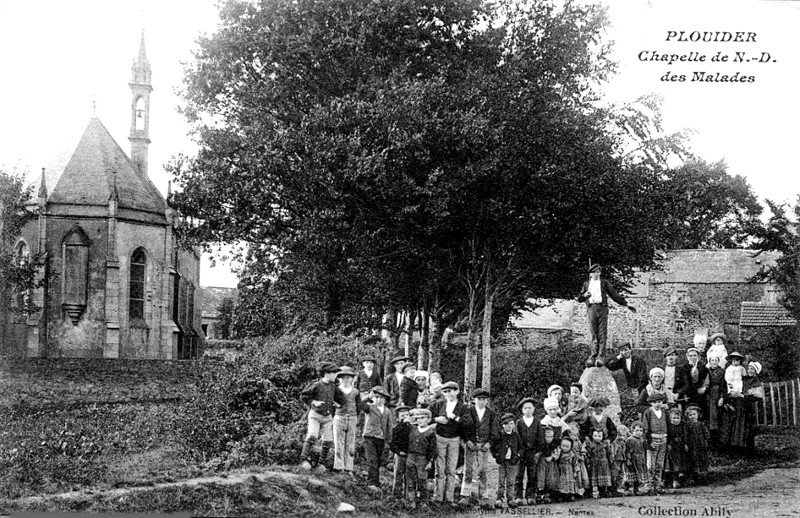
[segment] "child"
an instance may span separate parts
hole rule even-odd
[[[681,421],[681,411],[677,406],[669,410],[669,422],[667,428],[667,447],[664,471],[664,481],[666,487],[676,488],[680,487],[680,479],[682,478],[685,465],[686,439],[686,429],[684,425]]]
[[[576,481],[577,487],[576,495],[583,496],[587,489],[591,489],[586,462],[586,457],[587,453],[585,445],[579,439],[578,432],[571,430],[568,433],[570,438],[573,440],[573,452],[576,456],[578,467],[578,476]]]
[[[582,394],[582,384],[575,382],[570,385],[570,393],[568,397],[568,402],[563,420],[575,434],[571,435],[574,440],[578,435],[579,428],[585,421],[587,416],[588,400]]]
[[[639,421],[635,421],[630,425],[631,435],[625,442],[626,464],[626,482],[631,486],[633,494],[636,495],[641,487],[643,492],[647,492],[647,482],[649,478],[646,459],[646,448],[643,440],[644,434],[644,427],[643,423]]]
[[[416,496],[419,492],[420,507],[426,508],[428,501],[427,474],[428,468],[436,456],[436,433],[430,425],[432,415],[429,409],[414,409],[411,418],[416,424],[411,430],[409,436],[406,478],[406,493],[409,506],[413,509],[417,508]]]
[[[725,383],[724,377],[725,371],[720,367],[720,356],[707,356],[707,366],[709,374],[709,385],[707,393],[708,422],[708,426],[710,434],[710,444],[713,446],[717,444],[719,439],[721,426],[721,413],[720,408],[724,402],[723,398],[724,390],[723,384]]]
[[[432,401],[428,402],[428,375],[427,371],[421,370],[417,370],[415,376],[415,381],[417,384],[418,393],[417,406],[419,408],[427,408]]]
[[[523,415],[516,422],[517,432],[520,438],[520,463],[515,482],[516,505],[520,505],[525,502],[529,505],[535,504],[535,475],[537,456],[541,440],[541,425],[533,416],[535,406],[533,398],[524,398],[517,404]],[[527,483],[524,483],[527,475]]]
[[[686,415],[688,420],[686,424],[686,468],[687,476],[690,477],[693,483],[697,483],[700,475],[707,472],[709,463],[707,442],[709,438],[709,431],[705,424],[699,421],[701,410],[697,405],[690,405],[686,410]]]
[[[558,385],[551,385],[548,389],[547,394],[547,398],[553,399],[557,401],[559,405],[559,411],[558,415],[563,416],[566,412],[566,404],[563,400],[563,388]]]
[[[611,460],[609,444],[605,437],[605,431],[600,428],[593,429],[591,434],[587,439],[587,458],[589,466],[589,472],[590,484],[592,488],[592,498],[597,498],[601,496],[608,496],[612,484],[611,471]]]
[[[500,427],[498,416],[488,405],[490,397],[489,391],[478,387],[472,392],[473,407],[469,409],[469,418],[465,422],[462,432],[462,437],[465,442],[465,454],[460,506],[468,505],[470,498],[476,496],[478,500],[486,497],[487,479],[487,466],[490,447],[499,440]],[[477,478],[477,495],[475,484]]]
[[[400,401],[400,387],[405,377],[403,371],[404,366],[408,363],[409,357],[400,355],[390,360],[390,364],[393,370],[393,374],[388,374],[384,382],[384,387],[389,395],[388,406],[393,408],[401,404]]]
[[[612,488],[615,489],[618,496],[624,496],[625,492],[625,464],[626,460],[625,443],[629,434],[628,428],[623,425],[617,426],[618,436],[610,445],[612,484]]]
[[[573,451],[574,446],[573,439],[568,436],[563,436],[560,442],[560,450],[558,461],[558,499],[564,501],[573,501],[578,490],[578,480],[580,476],[579,468],[577,458]]]
[[[536,483],[538,492],[542,503],[550,503],[552,498],[558,491],[559,486],[558,461],[560,450],[560,440],[555,440],[556,432],[560,432],[560,428],[553,428],[548,426],[542,425],[543,435],[544,439],[541,451],[539,453],[536,471]]]
[[[665,461],[666,451],[667,425],[666,396],[662,393],[655,392],[648,397],[650,408],[646,409],[642,415],[645,443],[647,447],[647,464],[651,479],[651,491],[657,491],[663,489],[662,478]]]
[[[496,505],[503,508],[517,508],[517,503],[514,497],[514,485],[516,481],[518,466],[520,458],[520,438],[516,428],[514,414],[506,413],[501,417],[502,429],[499,439],[492,447],[492,453],[498,465],[498,487]]]
[[[381,385],[372,388],[368,397],[362,404],[364,411],[366,415],[363,432],[365,454],[368,471],[367,481],[369,489],[377,492],[380,487],[379,472],[385,444],[391,444],[393,425],[393,415],[387,404],[390,397],[388,393]]]
[[[730,395],[736,393],[741,394],[743,387],[743,379],[747,374],[747,370],[740,364],[744,357],[736,351],[727,356],[730,363],[725,370],[724,378],[727,385],[727,391]]]
[[[343,366],[337,374],[337,378],[339,382],[339,389],[344,395],[346,404],[337,407],[333,419],[334,457],[333,471],[344,471],[347,475],[354,477],[355,440],[357,420],[361,406],[361,399],[358,390],[354,388],[353,383],[356,373],[348,366]]]
[[[371,389],[375,386],[382,385],[382,380],[379,372],[375,368],[376,362],[374,356],[368,355],[363,356],[361,361],[363,369],[358,372],[354,382],[354,386],[359,392],[362,399],[366,399]]]
[[[419,392],[418,385],[415,379],[416,371],[414,364],[409,362],[405,364],[402,368],[403,377],[400,384],[400,389],[399,404],[406,406],[410,409],[417,407]]]
[[[555,429],[556,437],[559,439],[569,428],[567,424],[559,417],[560,408],[558,400],[549,397],[543,401],[543,406],[546,414],[540,422],[543,427],[550,427]]]
[[[591,398],[588,402],[588,406],[590,410],[589,414],[580,428],[582,441],[589,438],[592,430],[599,428],[603,430],[606,438],[609,442],[613,442],[617,436],[617,431],[616,426],[610,418],[610,417],[604,414],[605,409],[610,405],[608,398],[600,396]]]
[[[464,404],[458,399],[459,385],[453,381],[449,381],[441,387],[444,399],[435,402],[430,409],[434,418],[436,435],[437,454],[436,461],[436,489],[433,500],[454,504],[455,478],[460,446],[460,438],[465,421],[469,415]]]
[[[409,438],[412,428],[415,424],[409,417],[409,407],[402,405],[395,408],[395,417],[396,423],[393,428],[392,433],[392,439],[390,445],[390,450],[394,453],[392,494],[395,499],[402,499],[405,495],[405,490],[407,463],[409,444]]]
[[[334,410],[334,405],[347,405],[345,396],[335,384],[335,380],[340,369],[337,365],[329,362],[322,362],[316,370],[321,377],[319,381],[312,383],[301,392],[300,399],[309,407],[307,432],[301,453],[301,466],[308,471],[312,468],[312,462],[321,464],[324,468],[333,443],[333,434],[332,417]],[[312,455],[315,450],[315,445],[321,438],[322,444],[321,453],[315,460]]]

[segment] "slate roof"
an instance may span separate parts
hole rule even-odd
[[[753,302],[741,302],[740,326],[792,326],[797,323],[789,314],[787,310],[782,306],[777,304],[768,304]]]
[[[755,256],[755,251],[746,249],[718,249],[714,250],[694,249],[687,250],[671,250],[664,253],[663,270],[650,272],[651,278],[653,283],[692,283],[699,284],[742,283],[746,282],[756,274],[763,266],[774,265],[776,260],[781,255],[777,252],[768,252]]]
[[[97,117],[91,119],[78,145],[48,198],[48,213],[75,216],[104,216],[107,212],[108,202],[115,185],[114,175],[116,171],[116,187],[118,195],[118,216],[122,219],[128,219],[153,223],[166,224],[165,211],[167,207],[163,197],[146,175],[139,172]]]

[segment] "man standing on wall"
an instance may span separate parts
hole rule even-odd
[[[608,306],[607,300],[609,297],[621,306],[627,307],[630,311],[635,312],[635,308],[629,305],[625,299],[616,291],[609,281],[600,278],[602,267],[598,264],[594,264],[589,269],[589,281],[584,282],[581,293],[577,298],[578,302],[585,302],[587,306],[588,322],[592,340],[592,352],[586,361],[586,367],[603,366],[603,358],[605,351],[607,336]]]

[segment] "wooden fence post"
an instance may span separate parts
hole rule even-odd
[[[773,426],[777,426],[776,418],[775,405],[775,400],[773,388],[773,384],[771,381],[769,384],[770,393],[770,397],[772,412],[772,418]]]

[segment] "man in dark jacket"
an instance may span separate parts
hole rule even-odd
[[[703,412],[703,415],[707,415],[707,407],[705,395],[709,385],[710,379],[708,369],[700,361],[700,353],[695,347],[688,349],[686,355],[688,363],[680,367],[679,373],[676,377],[676,382],[674,390],[678,395],[678,400],[685,405],[692,404],[699,405]]]
[[[458,399],[459,385],[453,381],[449,381],[441,386],[444,398],[433,403],[430,408],[433,419],[436,424],[436,444],[437,448],[436,469],[436,483],[434,497],[434,501],[443,501],[450,504],[454,504],[455,477],[460,445],[461,436],[464,428],[468,427],[469,413],[465,405]]]
[[[465,442],[465,456],[460,505],[468,505],[471,497],[477,493],[477,500],[488,497],[487,492],[487,463],[491,446],[499,440],[500,428],[499,416],[488,405],[490,397],[490,392],[482,388],[476,388],[472,394],[473,406],[468,410],[469,416],[463,429],[462,436]],[[478,480],[477,489],[475,485],[476,477]]]
[[[620,347],[619,355],[606,363],[606,367],[611,371],[622,370],[625,376],[627,386],[631,393],[631,397],[636,398],[646,386],[648,383],[648,371],[645,361],[641,358],[632,356],[632,349],[630,344],[625,344]]]
[[[632,312],[636,311],[634,307],[629,305],[625,299],[621,296],[607,280],[600,278],[602,267],[598,264],[594,264],[589,269],[590,280],[584,283],[580,294],[577,298],[578,302],[585,302],[587,306],[587,312],[593,347],[592,353],[586,361],[586,366],[590,367],[596,365],[602,367],[607,338],[608,304],[608,297],[620,305],[626,307]]]

